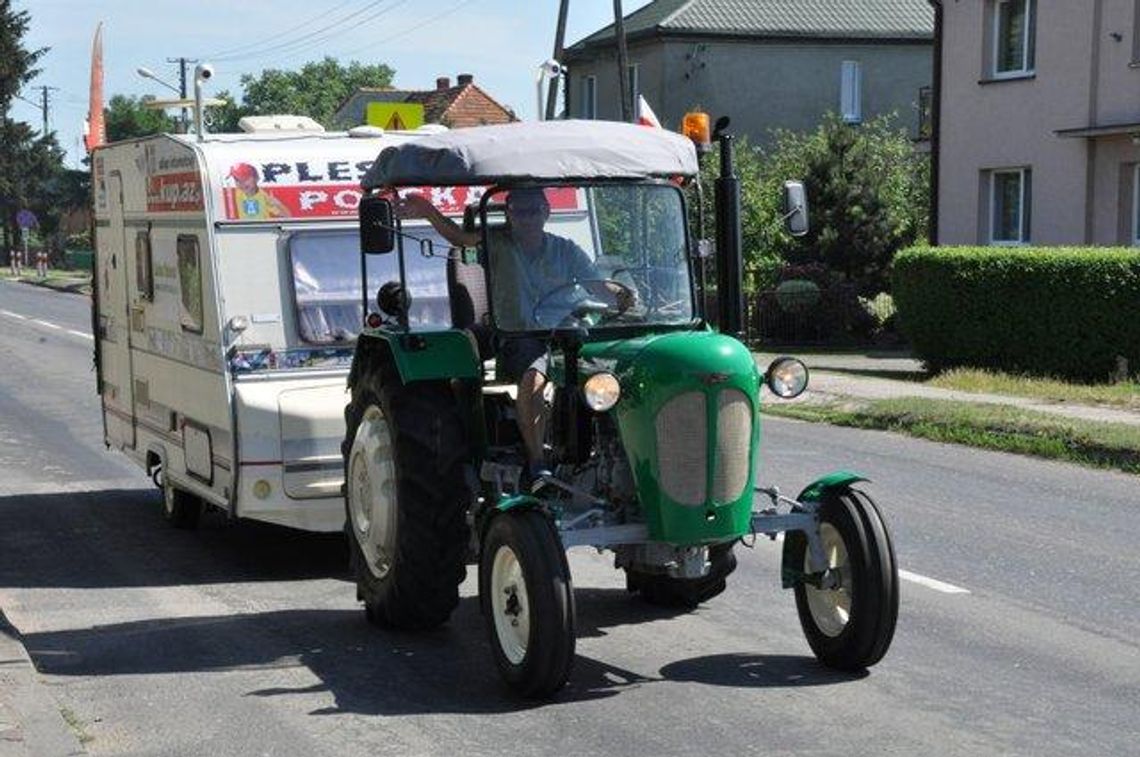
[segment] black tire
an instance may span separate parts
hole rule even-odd
[[[383,381],[378,390],[362,389],[346,409],[346,438],[344,443],[346,523],[351,565],[356,581],[358,598],[364,601],[367,618],[380,627],[422,631],[445,623],[459,602],[458,587],[465,578],[468,535],[466,511],[472,497],[466,469],[470,462],[469,447],[460,412],[448,385],[441,382],[421,382],[405,387],[396,380]],[[363,459],[353,468],[353,454],[365,454],[360,444],[354,445],[358,430],[372,407],[376,424],[383,424],[390,442],[395,501],[384,513],[386,531],[379,537],[374,518],[365,516],[364,508],[374,515],[375,499],[363,502],[362,487],[371,493],[370,482],[354,481],[353,476],[369,475],[362,471]],[[368,538],[385,538],[385,544],[379,546]],[[362,507],[354,521],[354,501]],[[366,555],[377,555],[371,565]]]
[[[203,504],[200,498],[193,494],[177,488],[171,483],[166,480],[164,475],[162,489],[163,496],[162,509],[164,519],[172,526],[179,529],[192,530],[198,526],[203,509]]]
[[[646,602],[661,607],[690,609],[717,596],[726,590],[726,578],[736,569],[737,561],[733,551],[734,543],[712,545],[709,549],[710,570],[706,576],[694,579],[675,578],[664,575],[646,573],[627,568],[627,588],[631,591],[637,591]]]
[[[821,533],[831,567],[840,567],[841,586],[833,590],[825,590],[799,582],[795,588],[797,610],[805,636],[816,657],[827,666],[844,671],[857,671],[872,666],[884,656],[891,643],[897,619],[899,596],[897,562],[886,525],[873,501],[860,490],[843,489],[826,493],[820,506]],[[792,566],[807,570],[807,539],[798,534],[790,554]]]
[[[496,663],[505,681],[518,695],[528,698],[547,697],[562,688],[570,675],[576,644],[574,599],[566,556],[549,520],[538,511],[524,510],[495,515],[487,530],[481,550],[479,595]]]

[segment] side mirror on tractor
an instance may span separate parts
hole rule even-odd
[[[362,251],[367,254],[384,254],[392,252],[395,245],[395,229],[393,223],[394,212],[391,201],[387,198],[374,195],[362,197],[359,207],[360,241]]]
[[[797,237],[805,235],[809,229],[808,199],[803,183],[798,181],[786,181],[783,189],[784,212],[783,216],[785,227],[789,234]]]

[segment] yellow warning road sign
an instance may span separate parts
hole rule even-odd
[[[379,126],[389,131],[412,130],[424,124],[424,108],[422,104],[414,103],[390,103],[374,102],[367,104],[365,116],[367,125]]]

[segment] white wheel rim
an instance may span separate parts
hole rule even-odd
[[[491,602],[497,640],[504,655],[511,664],[520,665],[526,656],[529,638],[531,609],[522,568],[513,550],[504,545],[499,547],[492,562],[490,582]]]
[[[370,406],[365,412],[353,442],[349,463],[348,506],[355,538],[370,572],[375,578],[382,579],[390,572],[395,550],[396,520],[396,481],[391,433],[387,422],[378,406]]]
[[[834,638],[841,634],[849,622],[852,596],[852,582],[851,565],[846,546],[838,531],[832,524],[825,522],[820,524],[820,536],[828,568],[839,571],[840,585],[833,589],[823,589],[805,584],[804,589],[809,610],[815,624],[822,634]],[[810,555],[805,555],[805,573],[811,570]]]

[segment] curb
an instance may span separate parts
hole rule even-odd
[[[0,757],[33,757],[61,755],[83,755],[85,751],[65,721],[56,702],[40,679],[37,671],[25,648],[20,634],[0,610]]]

